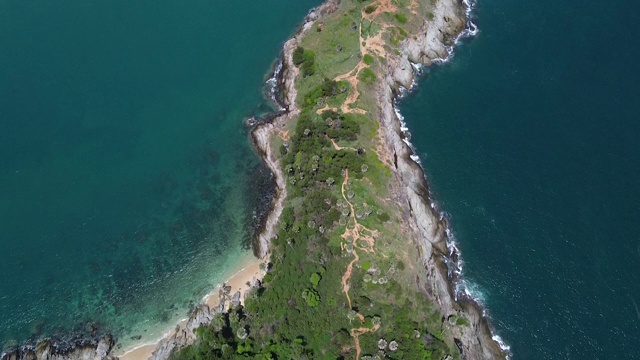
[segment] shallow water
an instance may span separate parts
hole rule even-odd
[[[481,0],[475,12],[480,31],[477,37],[463,42],[450,62],[431,71],[420,83],[417,91],[404,100],[400,106],[431,184],[437,205],[450,216],[452,229],[463,256],[463,272],[472,292],[483,301],[498,333],[510,346],[515,359],[553,359],[640,358],[640,314],[636,305],[640,302],[640,151],[637,141],[640,133],[636,104],[640,103],[640,73],[636,70],[640,49],[629,25],[638,22],[638,2],[531,1]]]
[[[255,211],[270,186],[268,175],[249,146],[242,120],[254,111],[269,111],[261,92],[268,69],[279,54],[282,44],[317,0],[286,2],[267,0],[259,4],[222,1],[151,2],[70,0],[54,2],[0,0],[0,189],[0,247],[3,254],[0,279],[0,347],[48,335],[80,331],[86,333],[95,325],[102,332],[112,332],[126,343],[158,337],[165,328],[186,315],[189,308],[237,267],[237,260],[246,254],[255,220]]]

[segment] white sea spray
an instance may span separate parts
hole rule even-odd
[[[283,64],[282,59],[279,59],[274,69],[273,74],[269,79],[267,79],[265,83],[267,87],[269,99],[278,106],[278,111],[282,111],[286,110],[279,102],[277,98],[278,84],[278,79],[283,69]]]

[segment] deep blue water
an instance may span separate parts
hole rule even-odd
[[[640,3],[632,1],[533,1],[481,0],[474,13],[481,33],[459,46],[452,61],[432,70],[420,83],[418,90],[403,101],[400,107],[428,176],[436,203],[450,216],[453,233],[463,255],[465,279],[473,292],[481,298],[499,335],[510,345],[515,359],[640,359],[640,158],[638,105],[640,101],[640,47],[633,27],[640,19]]]
[[[254,221],[253,214],[268,181],[257,157],[251,152],[243,126],[243,119],[257,108],[265,108],[261,90],[269,67],[279,54],[280,48],[316,0],[289,2],[266,0],[259,3],[210,0],[166,1],[95,1],[91,0],[33,1],[0,0],[0,262],[0,347],[71,330],[88,331],[87,321],[120,337],[126,343],[133,336],[156,337],[234,269],[240,257],[245,256]]]

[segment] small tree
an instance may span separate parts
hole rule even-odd
[[[320,303],[320,296],[316,290],[314,289],[305,289],[303,292],[302,296],[305,300],[308,306],[313,307],[317,307]]]
[[[310,282],[312,283],[314,289],[316,289],[321,279],[321,275],[317,273],[313,273],[310,278]]]

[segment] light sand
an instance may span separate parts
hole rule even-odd
[[[231,287],[231,295],[240,290],[241,296],[240,301],[244,305],[244,291],[250,288],[247,282],[251,283],[255,279],[260,279],[264,276],[264,272],[260,268],[260,264],[266,262],[251,256],[244,265],[242,269],[227,280],[224,284]],[[159,341],[142,345],[128,351],[123,354],[118,356],[120,360],[148,360],[158,345],[161,339],[157,340]],[[218,306],[220,302],[219,293],[220,287],[218,287],[204,298],[203,302],[212,308]],[[182,328],[186,325],[186,319],[179,322],[176,327]],[[173,330],[164,335],[166,336],[174,331]]]

